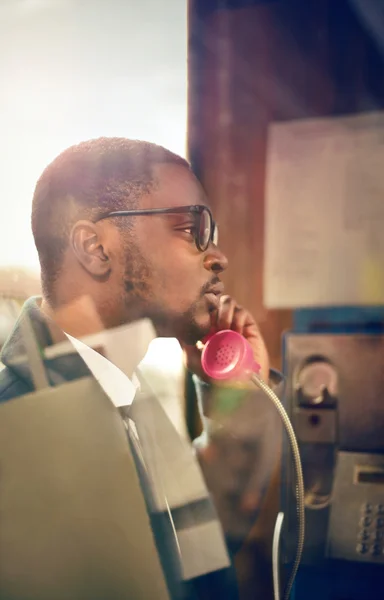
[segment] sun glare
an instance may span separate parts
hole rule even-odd
[[[156,142],[185,156],[186,138],[186,114],[187,46],[186,3],[179,0],[162,3],[146,0],[135,3],[111,0],[95,4],[89,0],[78,3],[64,0],[47,2],[38,1],[4,0],[0,7],[0,77],[2,93],[0,97],[0,128],[2,132],[0,192],[0,267],[9,265],[39,269],[30,228],[30,207],[34,186],[42,170],[60,151],[77,142],[101,136],[122,136]]]

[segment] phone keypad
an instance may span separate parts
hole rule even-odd
[[[362,503],[357,538],[356,552],[361,555],[365,555],[369,554],[373,557],[382,557],[384,554],[384,504],[375,505],[368,503]]]

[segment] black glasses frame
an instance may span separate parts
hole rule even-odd
[[[95,223],[111,217],[132,216],[158,215],[163,214],[186,214],[191,213],[201,217],[204,212],[209,213],[210,223],[210,234],[206,243],[202,244],[199,233],[200,231],[199,222],[197,225],[194,237],[197,248],[202,252],[206,251],[210,243],[216,243],[217,229],[216,223],[213,219],[211,210],[206,205],[191,205],[187,206],[164,208],[142,209],[138,209],[115,211],[100,216],[93,221]]]

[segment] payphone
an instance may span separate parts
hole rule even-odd
[[[384,382],[384,334],[356,331],[348,333],[329,327],[327,331],[298,330],[286,335],[284,341],[284,354],[286,382],[285,402],[295,430],[300,450],[304,477],[306,536],[301,568],[296,583],[294,600],[306,600],[310,591],[312,600],[377,600],[384,598],[384,403],[381,398]],[[295,508],[291,491],[295,479],[288,460],[283,471],[283,506],[286,517],[287,554],[295,536]]]

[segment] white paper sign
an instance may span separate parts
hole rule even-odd
[[[269,308],[290,308],[337,305],[367,305],[384,304],[384,111],[348,117],[297,121],[272,125],[269,132],[266,186],[265,259],[264,269],[264,303]]]

